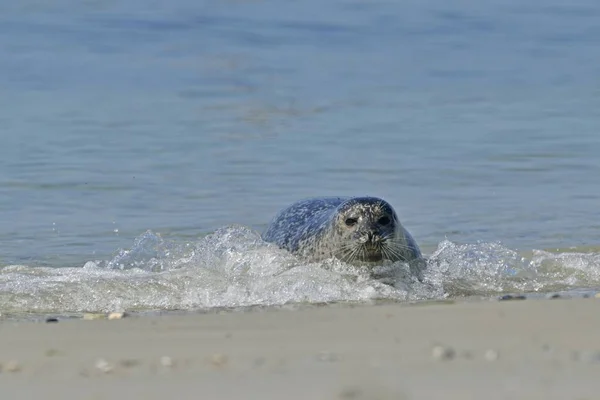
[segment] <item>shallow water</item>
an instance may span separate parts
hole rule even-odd
[[[30,0],[0,5],[0,267],[0,309],[4,312],[59,312],[128,309],[185,309],[350,301],[438,299],[459,296],[494,296],[501,293],[593,290],[600,287],[600,224],[594,220],[599,197],[600,147],[600,29],[597,24],[600,6],[594,2],[518,1],[403,2],[336,0],[326,2],[220,1],[141,2],[136,0],[46,3]],[[403,276],[403,266],[389,267],[395,286],[371,279],[366,273],[341,264],[307,265],[261,242],[257,235],[279,209],[296,200],[316,195],[366,195],[382,196],[391,202],[430,260],[424,284]]]

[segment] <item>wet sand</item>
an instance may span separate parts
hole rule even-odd
[[[131,317],[118,320],[67,320],[56,323],[0,322],[0,393],[6,398],[89,399],[166,399],[422,399],[596,399],[600,388],[600,299],[590,298],[422,305],[392,305],[313,308],[299,311],[277,310],[234,313]]]

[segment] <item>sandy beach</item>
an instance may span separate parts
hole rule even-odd
[[[0,392],[3,398],[23,398],[74,399],[162,399],[170,397],[197,399],[497,399],[596,399],[600,383],[600,299],[591,298],[420,305],[389,305],[315,308],[297,311],[280,310],[144,317],[128,317],[118,320],[62,320],[57,323],[16,322],[4,321],[0,324]]]

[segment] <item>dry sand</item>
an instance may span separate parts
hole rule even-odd
[[[600,299],[591,298],[423,305],[393,305],[315,308],[299,311],[282,310],[261,312],[130,317],[119,320],[69,320],[56,323],[0,322],[0,398],[88,399],[473,399],[597,399],[600,391]]]

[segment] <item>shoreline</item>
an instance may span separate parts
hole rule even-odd
[[[572,399],[595,398],[600,385],[597,377],[600,372],[600,299],[558,299],[547,300],[457,302],[450,304],[393,304],[313,307],[299,310],[273,309],[250,312],[194,313],[127,317],[117,320],[61,320],[57,323],[1,321],[0,364],[0,394],[42,396],[50,399],[71,398],[85,399],[132,398],[156,399],[175,394],[181,398],[334,399],[380,399],[483,398]]]

